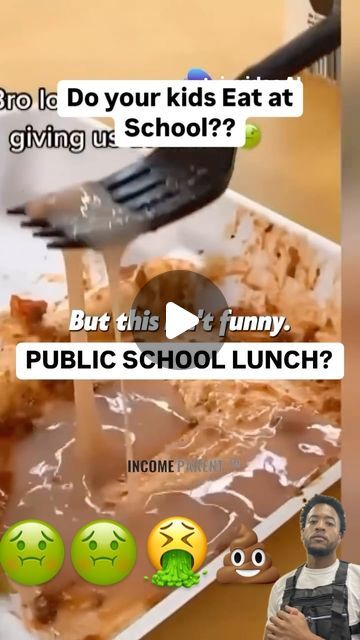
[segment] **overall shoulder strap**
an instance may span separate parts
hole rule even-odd
[[[334,583],[336,585],[346,585],[347,576],[349,563],[345,561],[340,560],[338,568],[335,576]]]
[[[340,563],[339,568],[337,573],[339,573],[340,569],[340,565],[343,565],[343,573],[339,578],[345,577],[344,578],[344,583],[346,584],[347,573],[348,571],[349,563],[344,561],[340,561]],[[357,624],[350,626],[350,631],[351,635],[360,635],[360,620]],[[335,580],[336,582],[336,577]]]
[[[344,623],[344,618],[343,614],[347,612],[347,590],[346,583],[348,568],[348,563],[340,560],[333,584],[333,598],[331,614],[332,619],[331,628],[331,639],[339,639],[343,637]]]
[[[304,565],[298,567],[293,575],[287,578],[285,586],[281,608],[284,609],[286,605],[290,604],[293,593],[295,591],[297,582],[302,570]]]

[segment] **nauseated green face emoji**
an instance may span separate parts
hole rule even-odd
[[[245,149],[251,149],[257,146],[259,143],[261,139],[261,134],[260,130],[256,125],[252,124],[248,123],[250,124],[246,124],[246,139],[245,143],[243,147]]]
[[[46,583],[56,576],[63,564],[65,551],[62,540],[58,532],[51,526],[43,521],[35,520],[24,520],[16,523],[10,527],[3,536],[0,545],[0,562],[5,574],[16,583],[29,586],[36,586]]]
[[[119,582],[126,578],[132,570],[136,561],[136,545],[134,537],[127,529],[116,521],[108,520],[97,520],[91,522],[83,527],[76,533],[71,546],[71,557],[74,568],[83,579],[93,584],[100,585],[111,585]]]

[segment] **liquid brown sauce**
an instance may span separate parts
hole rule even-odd
[[[120,343],[122,339],[122,334],[117,328],[116,319],[124,312],[128,312],[128,309],[123,309],[122,304],[121,295],[119,285],[119,272],[122,250],[117,247],[107,249],[103,252],[103,256],[107,272],[109,285],[110,296],[112,303],[112,318],[114,330],[115,341]],[[126,469],[129,469],[128,465],[134,459],[133,446],[134,442],[130,427],[128,409],[125,405],[124,410],[125,434],[124,432],[125,442],[126,464]],[[135,497],[135,485],[131,474],[127,476],[127,490],[129,499]],[[125,403],[126,397],[125,380],[120,380],[120,390]]]
[[[76,437],[77,451],[82,465],[87,474],[93,473],[94,457],[96,462],[98,456],[96,452],[104,450],[106,445],[95,401],[92,381],[84,380],[74,380],[74,398],[76,410]],[[83,277],[82,251],[63,251],[69,301],[69,310],[85,308]],[[87,331],[83,331],[70,332],[70,338],[72,342],[88,342]]]
[[[143,578],[154,574],[146,554],[146,541],[152,527],[162,519],[177,514],[192,518],[202,526],[208,539],[207,562],[224,550],[237,535],[241,524],[252,528],[300,491],[316,468],[320,470],[339,455],[339,429],[319,424],[319,419],[300,411],[289,410],[279,413],[263,426],[249,432],[232,432],[217,450],[219,431],[206,425],[190,428],[182,412],[182,405],[176,392],[164,382],[129,382],[126,387],[131,428],[135,436],[134,457],[140,459],[151,458],[164,450],[162,457],[203,459],[213,455],[220,458],[219,450],[227,451],[223,458],[238,460],[238,470],[206,473],[160,473],[134,478],[141,486],[137,495],[136,506],[121,500],[122,484],[115,482],[104,489],[92,490],[76,464],[74,453],[77,415],[71,403],[54,404],[37,424],[34,433],[16,446],[13,458],[14,483],[6,508],[4,525],[35,516],[50,523],[58,529],[68,550],[72,537],[80,526],[94,519],[104,517],[114,518],[129,528],[135,536],[138,549],[137,564],[125,581],[103,591],[85,584],[73,570],[68,553],[64,566],[56,578],[41,588],[46,603],[56,602],[56,615],[52,624],[65,640],[77,640],[80,636],[72,631],[74,603],[87,602],[90,611],[77,612],[87,633],[103,633],[105,619],[112,633],[124,624],[134,603],[152,603],[164,598],[170,590],[156,587]],[[124,403],[116,384],[106,384],[96,393],[95,401],[100,423],[113,441],[122,443],[122,455],[119,459],[119,475],[125,474]],[[34,589],[20,588],[24,600],[33,601],[35,594]],[[100,594],[103,601],[94,614],[94,594]],[[33,609],[39,620],[39,614],[36,603]]]
[[[339,430],[302,410],[289,410],[266,416],[256,425],[241,425],[228,432],[214,427],[214,423],[191,425],[179,393],[167,382],[113,382],[100,385],[95,394],[92,382],[74,381],[75,403],[58,401],[47,408],[32,433],[7,451],[5,469],[11,469],[12,485],[0,474],[0,504],[4,509],[2,528],[20,520],[37,517],[55,526],[63,538],[67,551],[65,562],[57,577],[39,590],[15,586],[30,605],[36,626],[44,624],[65,640],[80,640],[88,635],[104,638],[126,626],[131,620],[168,594],[170,590],[154,586],[143,578],[155,573],[146,555],[146,540],[153,526],[164,518],[179,515],[194,519],[204,529],[208,542],[207,562],[224,550],[237,535],[242,523],[251,529],[298,492],[314,474],[339,457]],[[71,564],[69,551],[72,538],[81,525],[101,517],[116,519],[132,531],[137,543],[138,554],[136,566],[126,580],[104,590],[89,586],[76,574]],[[224,467],[220,470],[201,472],[138,474],[127,473],[127,462],[136,459],[150,459],[156,456],[168,459],[193,459],[222,458]],[[73,251],[64,254],[70,308],[84,308],[81,254]],[[104,255],[113,305],[113,320],[123,312],[118,287],[120,250],[112,250]],[[75,342],[87,341],[87,332],[76,332],[70,337]],[[115,326],[116,341],[122,339]],[[236,468],[232,468],[230,461],[237,459]]]

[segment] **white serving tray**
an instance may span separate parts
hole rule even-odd
[[[101,123],[91,120],[60,119],[55,112],[41,112],[34,109],[24,113],[0,113],[0,309],[7,308],[11,294],[27,295],[53,301],[62,299],[65,293],[65,283],[44,278],[44,274],[64,274],[61,253],[48,251],[44,240],[32,238],[29,230],[20,229],[18,217],[5,216],[5,208],[18,205],[35,196],[83,181],[100,178],[126,165],[139,155],[140,150],[118,149],[95,149],[89,144],[93,127],[102,127]],[[305,237],[317,251],[322,265],[322,274],[318,289],[319,296],[328,294],[340,262],[340,246],[298,225],[228,189],[225,194],[215,202],[183,220],[169,225],[148,236],[144,235],[131,244],[126,252],[124,262],[129,264],[155,257],[175,257],[199,260],[198,250],[230,256],[238,254],[242,243],[224,239],[224,228],[232,221],[236,208],[241,206],[265,218],[275,225],[287,229],[290,233]],[[85,129],[88,143],[84,152],[78,155],[72,154],[65,149],[33,149],[17,155],[8,151],[8,135],[11,130],[23,128],[30,123],[39,130],[52,123],[56,129]],[[196,587],[176,590],[119,634],[114,640],[139,640],[215,580],[217,570],[222,564],[225,551],[205,567],[208,572]],[[255,528],[260,541],[265,539],[300,510],[303,496],[290,500]],[[29,640],[34,637],[24,630],[20,622],[10,613],[8,599],[0,599],[0,640]],[[305,499],[324,491],[341,477],[340,463],[337,463],[303,491]]]

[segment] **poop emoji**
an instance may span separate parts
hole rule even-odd
[[[218,582],[223,583],[243,584],[252,583],[262,584],[273,583],[280,577],[278,570],[272,566],[272,560],[265,552],[263,544],[259,543],[256,533],[247,529],[243,524],[242,526],[239,535],[230,545],[230,553],[226,554],[224,558],[224,566],[218,570],[216,578]]]

